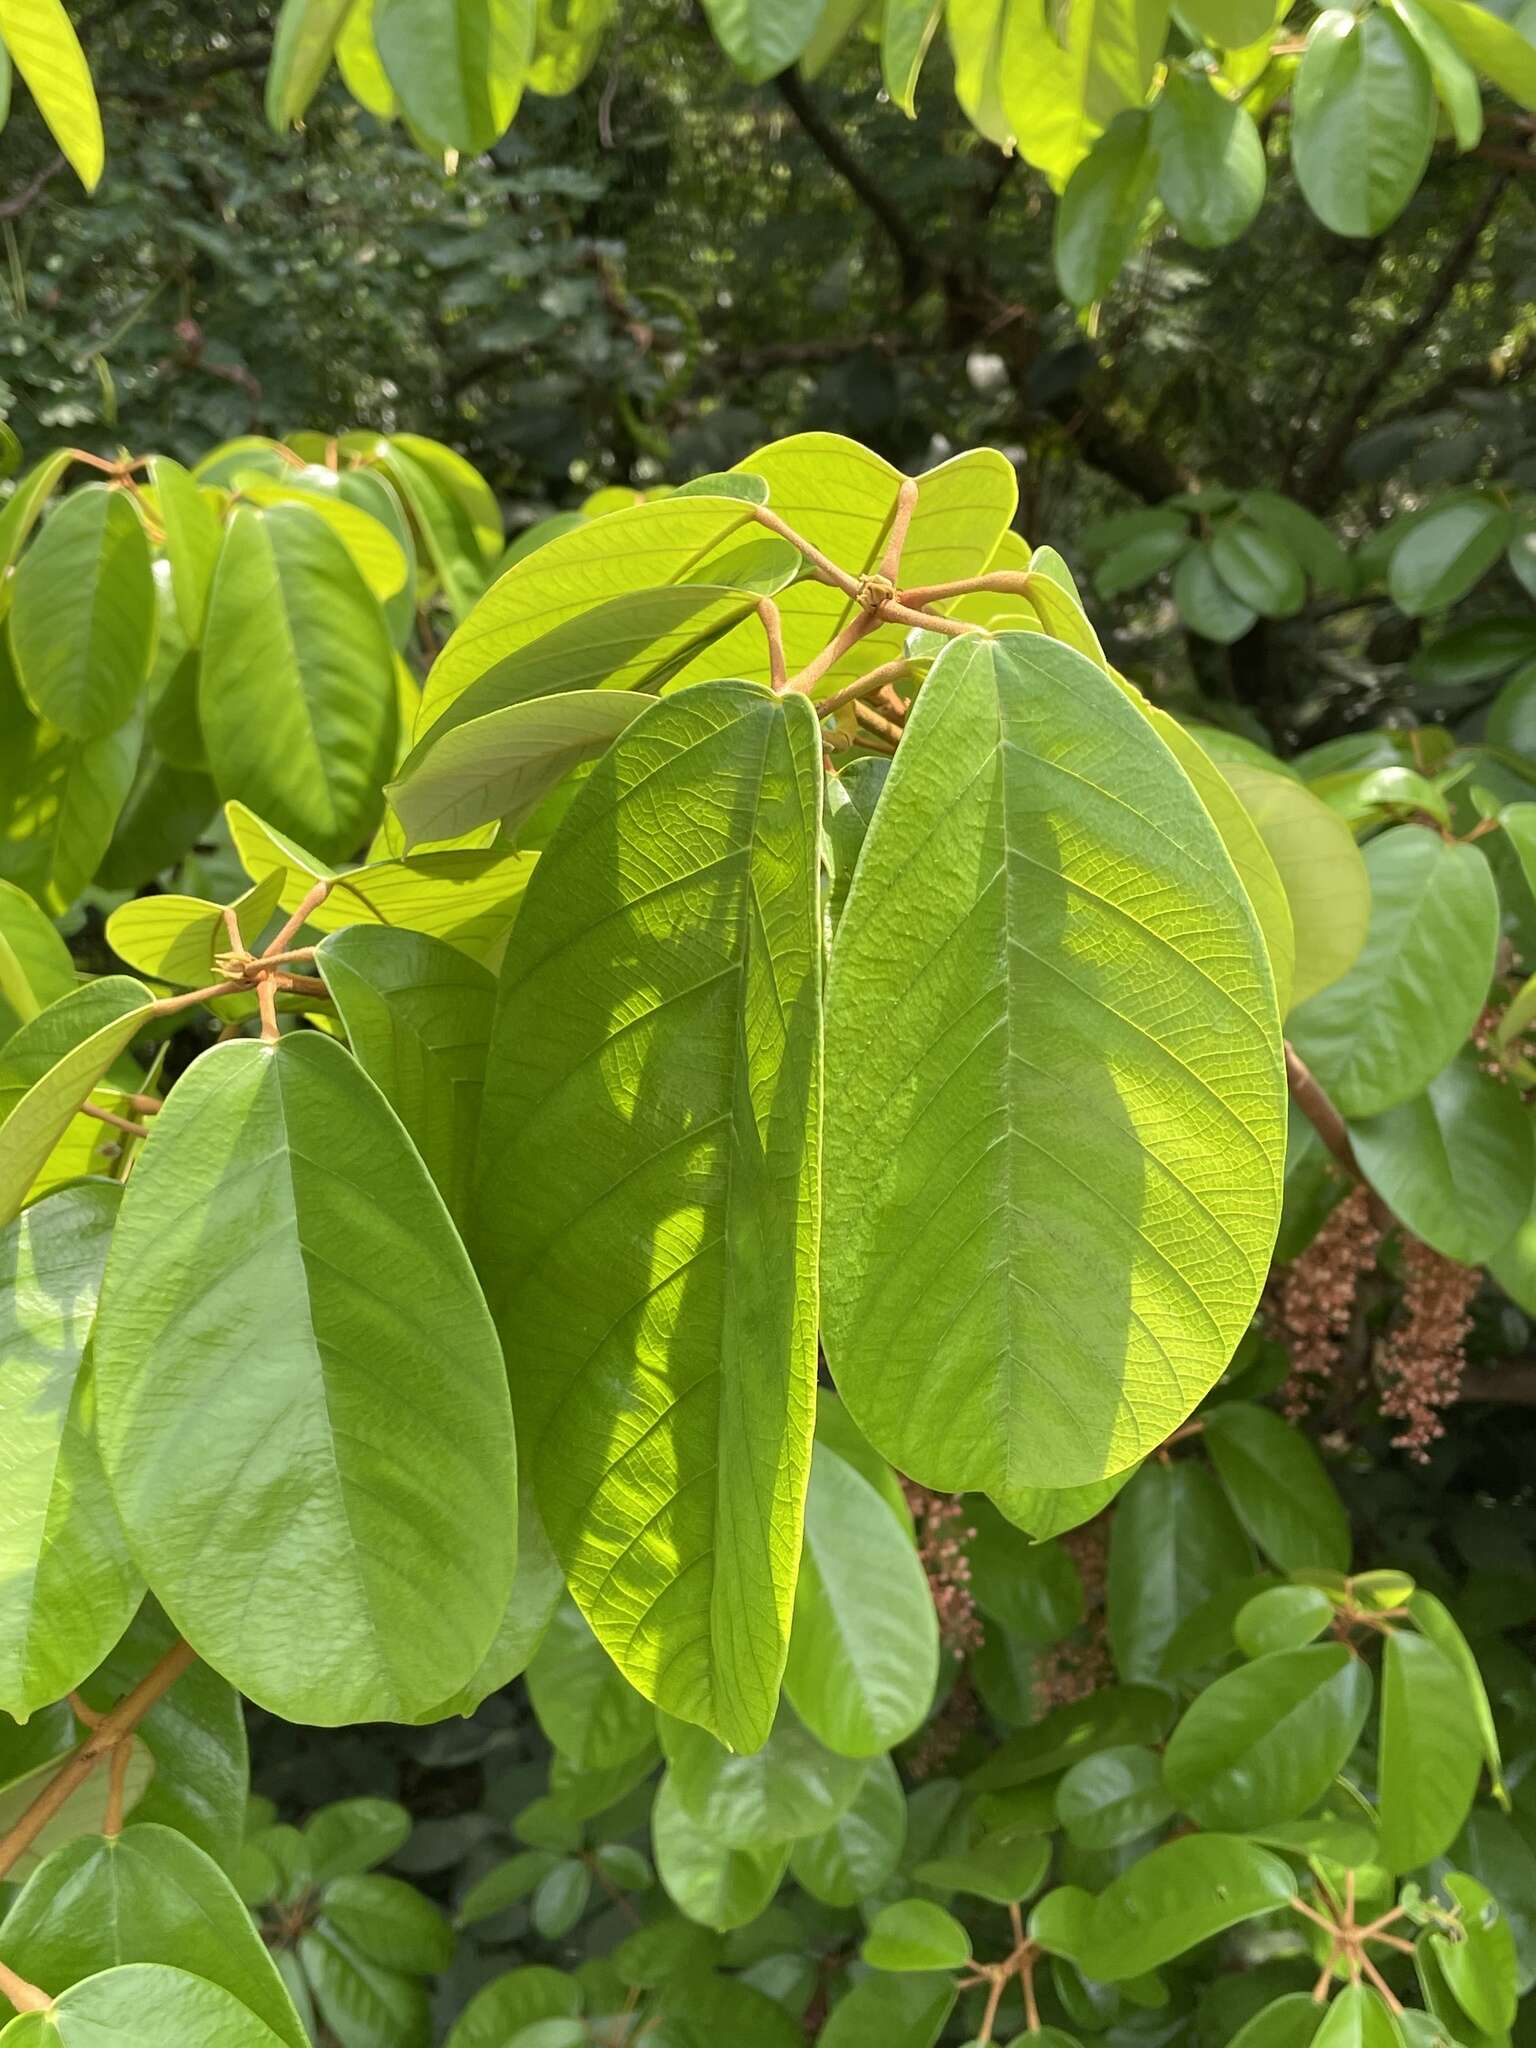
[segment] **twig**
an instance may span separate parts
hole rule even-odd
[[[1313,1126],[1329,1153],[1354,1179],[1364,1184],[1365,1180],[1343,1117],[1288,1040],[1285,1044],[1286,1077],[1290,1093],[1298,1108]]]
[[[859,699],[876,696],[888,684],[913,678],[913,664],[904,657],[881,665],[827,698],[816,700],[818,716],[824,717]]]
[[[145,1140],[149,1135],[148,1129],[142,1124],[132,1121],[87,1100],[80,1104],[81,1112],[132,1137]]]
[[[919,488],[915,480],[905,477],[899,488],[891,532],[881,564],[880,574],[894,585],[897,579],[903,552],[913,516],[918,502]]]
[[[788,677],[780,611],[772,598],[765,597],[759,600],[756,610],[764,631],[768,651],[771,687],[778,693],[787,689]]]
[[[311,914],[325,901],[334,886],[334,880],[327,878],[316,882],[301,900],[297,907],[264,950],[261,959],[270,960],[283,953]]]
[[[791,544],[809,561],[821,580],[840,589],[851,598],[858,598],[860,589],[858,580],[841,568],[812,543],[765,506],[758,505],[750,508],[754,519],[768,530]]]
[[[47,1994],[0,1963],[0,1992],[19,2013],[48,2010],[53,2002]]]
[[[113,1751],[109,1774],[108,1794],[103,1834],[108,1837],[114,1837],[122,1833],[126,1798],[127,1773],[132,1754],[131,1740],[123,1740]]]

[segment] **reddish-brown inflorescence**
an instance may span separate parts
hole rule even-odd
[[[1421,1462],[1427,1460],[1429,1445],[1443,1433],[1442,1410],[1456,1402],[1466,1364],[1465,1341],[1471,1327],[1470,1307],[1482,1279],[1479,1270],[1462,1265],[1416,1240],[1406,1237],[1403,1252],[1404,1283],[1399,1318],[1379,1349],[1377,1361],[1381,1412],[1404,1425],[1392,1442]]]
[[[1115,1674],[1108,1642],[1105,1608],[1110,1517],[1109,1512],[1062,1535],[1061,1543],[1076,1565],[1084,1595],[1085,1621],[1074,1634],[1047,1647],[1036,1658],[1032,1684],[1033,1703],[1042,1714],[1057,1706],[1074,1703],[1113,1681]]]
[[[1316,1402],[1335,1371],[1352,1315],[1360,1280],[1374,1265],[1382,1233],[1369,1189],[1358,1185],[1335,1207],[1310,1245],[1283,1270],[1274,1293],[1274,1318],[1278,1335],[1290,1351],[1291,1369],[1282,1395],[1288,1418],[1298,1420]]]
[[[970,1583],[971,1571],[966,1546],[975,1534],[966,1524],[961,1496],[936,1492],[903,1477],[901,1484],[916,1525],[920,1558],[930,1586],[939,1623],[941,1644],[948,1653],[960,1660],[981,1647],[985,1628],[976,1609]]]

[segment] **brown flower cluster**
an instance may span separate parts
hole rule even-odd
[[[1404,1283],[1399,1318],[1380,1347],[1377,1358],[1381,1412],[1403,1424],[1392,1443],[1420,1462],[1427,1461],[1429,1445],[1443,1433],[1442,1411],[1456,1401],[1466,1364],[1465,1341],[1471,1327],[1471,1305],[1483,1277],[1478,1269],[1466,1267],[1412,1238],[1404,1238]]]
[[[1110,1514],[1106,1513],[1064,1534],[1060,1540],[1077,1568],[1084,1595],[1085,1621],[1071,1636],[1047,1647],[1037,1656],[1032,1681],[1032,1697],[1039,1713],[1080,1700],[1113,1681],[1115,1674],[1108,1642],[1105,1610]]]
[[[916,1526],[919,1557],[927,1576],[938,1618],[941,1643],[949,1654],[960,1660],[982,1647],[985,1628],[977,1611],[970,1583],[971,1569],[966,1547],[976,1532],[965,1524],[962,1496],[936,1492],[905,1478],[900,1481]]]
[[[1335,1207],[1311,1243],[1281,1274],[1272,1299],[1275,1331],[1290,1353],[1290,1372],[1283,1391],[1284,1412],[1291,1421],[1299,1420],[1317,1402],[1338,1364],[1361,1278],[1373,1268],[1382,1234],[1367,1187],[1357,1186]]]

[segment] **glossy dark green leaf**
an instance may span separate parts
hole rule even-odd
[[[729,1845],[712,1828],[697,1821],[680,1800],[670,1770],[657,1792],[651,1815],[653,1858],[663,1888],[687,1917],[722,1931],[747,1924],[766,1907],[778,1887],[788,1863],[790,1848],[788,1840],[768,1841],[754,1848]]]
[[[1424,1093],[1381,1114],[1352,1124],[1351,1134],[1364,1174],[1397,1218],[1418,1237],[1445,1256],[1471,1266],[1487,1262],[1511,1239],[1530,1207],[1536,1175],[1536,1141],[1529,1111],[1512,1087],[1484,1071],[1477,1055],[1467,1048],[1435,1076]]]
[[[669,1767],[668,1784],[690,1819],[712,1839],[731,1846],[753,1848],[821,1833],[849,1809],[865,1779],[865,1762],[833,1754],[805,1728],[788,1707],[782,1707],[766,1744],[752,1754],[732,1754],[702,1728],[664,1717],[659,1728]]]
[[[1220,92],[1210,77],[1173,69],[1153,107],[1151,141],[1157,160],[1157,193],[1183,238],[1198,248],[1216,248],[1236,239],[1249,228],[1263,200],[1266,178],[1263,144],[1250,113]]]
[[[271,1959],[227,1877],[206,1853],[171,1828],[136,1823],[115,1837],[84,1836],[58,1850],[30,1878],[5,1919],[8,1967],[53,1996],[99,1973],[125,1965],[166,1964],[218,1985],[260,2017],[291,2048],[308,2048],[308,2039]]]
[[[1498,895],[1488,865],[1475,846],[1449,844],[1426,827],[1405,824],[1372,839],[1363,852],[1373,894],[1366,944],[1350,971],[1292,1013],[1288,1032],[1298,1051],[1340,1110],[1351,1119],[1371,1116],[1417,1096],[1464,1044],[1486,998],[1493,971],[1499,925]]]
[[[1240,516],[1218,522],[1209,544],[1212,564],[1224,584],[1241,603],[1264,616],[1279,618],[1290,617],[1300,610],[1305,598],[1305,581],[1301,565],[1286,543],[1261,526]]]
[[[1256,1659],[1275,1651],[1299,1648],[1313,1641],[1329,1627],[1338,1609],[1323,1591],[1311,1586],[1273,1586],[1249,1598],[1238,1612],[1234,1626],[1234,1637],[1245,1656]]]
[[[156,629],[156,607],[148,541],[140,518],[126,494],[103,485],[88,485],[70,494],[47,521],[18,568],[9,624],[11,649],[22,690],[34,713],[74,740],[91,740],[112,732],[129,718],[149,675]]]
[[[428,2048],[430,2036],[427,1990],[417,1980],[374,1962],[336,1929],[319,1922],[300,1936],[296,1952],[313,1994],[316,2010],[324,2026],[344,2048]]]
[[[310,1817],[304,1828],[306,1864],[311,1881],[323,1885],[343,1876],[366,1873],[393,1857],[409,1838],[412,1823],[408,1811],[395,1802],[366,1796],[329,1803]]]
[[[1073,171],[1057,206],[1054,247],[1056,272],[1063,293],[1075,306],[1086,307],[1103,297],[1136,247],[1159,167],[1149,117],[1138,109],[1120,113]]]
[[[0,1436],[0,1490],[6,1509],[0,1520],[0,1710],[22,1720],[79,1686],[123,1634],[142,1598],[143,1583],[130,1560],[90,1427],[90,1378],[83,1362],[118,1202],[118,1189],[97,1182],[69,1188],[31,1206],[0,1234],[0,1367],[9,1424]]]
[[[1383,8],[1359,16],[1331,7],[1314,22],[1297,75],[1293,95],[1292,159],[1298,182],[1313,211],[1334,233],[1359,237],[1376,236],[1398,216],[1419,184],[1434,142],[1435,104],[1431,74],[1422,52],[1398,19]]]
[[[167,2041],[194,2042],[201,2048],[279,2048],[284,2038],[221,1986],[174,1968],[151,1964],[122,1966],[89,1978],[67,1990],[45,2014],[24,2014],[0,2030],[5,2048],[113,2048],[166,2048]]]
[[[378,817],[381,787],[393,756],[396,722],[394,655],[381,610],[341,541],[313,511],[296,503],[263,510],[241,505],[227,528],[211,586],[199,683],[199,713],[214,777],[225,800],[236,798],[332,860],[356,855]]]
[[[1041,1886],[1051,1862],[1052,1846],[1048,1835],[1022,1826],[984,1834],[964,1848],[918,1863],[913,1874],[925,1884],[1006,1905],[1026,1899]]]
[[[1239,598],[1221,576],[1209,541],[1203,541],[1184,553],[1175,567],[1172,584],[1172,598],[1183,620],[1196,634],[1226,646],[1242,638],[1255,624],[1258,612]]]
[[[1444,1888],[1459,1911],[1460,1934],[1432,1930],[1429,1937],[1446,1981],[1458,2004],[1482,2033],[1499,2035],[1514,2024],[1517,2008],[1517,1963],[1513,1934],[1496,1898],[1484,1885],[1463,1873],[1453,1871],[1444,1878]]]
[[[1169,1739],[1164,1761],[1165,1784],[1177,1804],[1207,1829],[1247,1830],[1297,1817],[1321,1797],[1354,1750],[1371,1703],[1373,1686],[1365,1665],[1341,1642],[1274,1652],[1251,1661],[1215,1680],[1189,1707]]]
[[[328,935],[316,950],[316,966],[331,992],[354,1055],[400,1119],[455,1221],[462,1224],[467,1211],[485,1062],[494,1000],[494,983],[489,973],[460,949],[421,933],[368,925],[351,925]]]
[[[1424,1588],[1410,1590],[1381,1604],[1397,1607],[1406,1604],[1419,1629],[1457,1670],[1464,1683],[1492,1788],[1502,1803],[1507,1803],[1500,1742],[1490,1700],[1476,1656],[1453,1615],[1437,1597]]]
[[[325,1723],[406,1715],[432,1705],[479,1664],[501,1618],[515,1565],[515,1470],[504,1366],[470,1266],[426,1171],[380,1094],[333,1040],[302,1033],[270,1046],[238,1040],[206,1053],[175,1087],[136,1166],[117,1223],[94,1340],[104,1456],[133,1549],[170,1614],[245,1693],[291,1717]],[[274,1321],[272,1303],[303,1298],[307,1313]],[[202,1235],[207,1212],[223,1219],[217,1240]],[[253,1341],[262,1346],[262,1373],[247,1369]]]
[[[1354,589],[1354,578],[1350,559],[1329,528],[1317,516],[1291,498],[1267,489],[1244,491],[1239,501],[1239,509],[1251,521],[1285,544],[1303,568],[1309,580],[1319,588],[1348,596]]]
[[[1433,1641],[1399,1625],[1387,1639],[1383,1660],[1378,1775],[1380,1862],[1392,1873],[1417,1869],[1448,1848],[1468,1817],[1483,1756],[1469,1692],[1461,1672]]]
[[[1033,1783],[1057,1774],[1085,1756],[1130,1744],[1149,1745],[1160,1741],[1173,1718],[1174,1704],[1168,1693],[1151,1686],[1105,1686],[1084,1699],[1051,1709],[1035,1724],[1006,1739],[970,1777],[970,1785],[977,1791],[995,1791]]]
[[[1536,1983],[1536,1843],[1530,1840],[1522,1822],[1483,1806],[1475,1807],[1448,1857],[1457,1868],[1474,1876],[1495,1895],[1510,1927],[1516,1950],[1517,1990],[1524,1997]]]
[[[582,1917],[591,1895],[592,1875],[587,1865],[576,1857],[560,1858],[538,1883],[531,1897],[530,1915],[536,1930],[545,1940],[556,1941],[566,1936]]]
[[[1273,978],[1253,911],[1191,783],[1132,703],[1089,658],[1037,634],[952,640],[919,695],[873,822],[834,947],[828,988],[827,1093],[840,1107],[826,1135],[827,1214],[822,1261],[822,1339],[839,1392],[871,1441],[905,1472],[940,1489],[977,1488],[1005,1501],[1015,1490],[1083,1484],[1117,1473],[1163,1438],[1222,1369],[1249,1317],[1278,1216],[1283,1125]],[[910,1051],[899,1087],[881,1075],[868,1047],[894,1033]],[[1027,1276],[1049,1258],[1061,1289],[1045,1301]],[[1052,819],[1068,790],[1078,828],[1067,842]],[[1089,1045],[1104,1085],[1086,1079]]]
[[[1153,1751],[1137,1745],[1124,1745],[1099,1752],[1074,1764],[1063,1777],[1056,1796],[1057,1813],[1070,1841],[1081,1849],[1100,1850],[1116,1847],[1161,1826],[1175,1808],[1163,1785],[1161,1762]]]
[[[939,1634],[932,1593],[914,1547],[873,1486],[826,1444],[814,1448],[784,1687],[798,1715],[826,1746],[842,1755],[867,1758],[885,1751],[915,1732],[929,1712],[939,1674]]]
[[[971,1957],[970,1937],[963,1925],[939,1905],[921,1898],[911,1898],[887,1904],[877,1912],[862,1945],[863,1958],[874,1968],[890,1971],[925,1971],[961,1968]]]
[[[792,1876],[812,1897],[834,1907],[846,1907],[879,1890],[897,1869],[907,1830],[906,1800],[898,1774],[889,1758],[872,1759],[853,1802],[825,1831],[796,1840],[789,1859]]]
[[[440,147],[473,154],[486,150],[503,135],[515,116],[533,56],[536,13],[535,0],[374,0],[374,38],[383,67],[404,114],[414,127]]]
[[[499,1320],[520,1362],[513,1383],[541,1510],[579,1607],[631,1683],[662,1706],[749,1748],[764,1740],[772,1719],[788,1634],[814,1415],[819,1009],[819,739],[808,703],[725,682],[678,693],[636,720],[587,780],[539,864],[506,958],[493,1036],[480,1145],[478,1245]],[[702,777],[729,799],[701,812],[696,799]],[[615,1417],[614,1430],[592,1430],[593,1401]]]
[[[967,1543],[972,1594],[985,1615],[1005,1626],[1011,1636],[1026,1645],[1050,1643],[1069,1633],[1084,1618],[1083,1590],[1077,1569],[1064,1545],[1033,1541],[983,1498],[967,1503],[965,1513],[974,1532]]]
[[[1453,497],[1430,509],[1393,552],[1388,571],[1388,587],[1398,606],[1412,617],[1443,610],[1464,597],[1501,558],[1512,533],[1511,515],[1496,499],[1468,493]]]
[[[1223,1403],[1205,1413],[1205,1440],[1218,1476],[1241,1523],[1261,1551],[1283,1571],[1308,1566],[1347,1570],[1350,1559],[1351,1538],[1345,1509],[1309,1439],[1270,1410],[1243,1403]]]
[[[1214,1934],[1286,1905],[1295,1887],[1290,1870],[1281,1859],[1236,1836],[1214,1833],[1184,1836],[1159,1846],[1114,1880],[1094,1902],[1079,1960],[1085,1976],[1114,1983],[1159,1967]]]
[[[1107,1594],[1109,1640],[1120,1676],[1134,1681],[1160,1678],[1164,1655],[1179,1626],[1225,1585],[1245,1578],[1253,1563],[1239,1524],[1211,1473],[1189,1460],[1166,1465],[1150,1460],[1122,1493],[1111,1528]]]

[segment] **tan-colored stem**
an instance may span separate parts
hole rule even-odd
[[[993,571],[974,576],[926,586],[917,586],[900,591],[899,596],[904,603],[917,606],[943,602],[963,595],[981,592],[1027,595],[1034,571]]]
[[[189,1643],[180,1642],[89,1732],[84,1742],[64,1761],[20,1817],[0,1840],[0,1879],[7,1875],[101,1760],[129,1738],[145,1716],[197,1658]]]
[[[47,1994],[0,1963],[0,1992],[18,2013],[48,2010],[53,2002]]]
[[[902,736],[903,728],[874,709],[867,703],[861,701],[854,704],[855,717],[860,725],[888,740],[894,745],[898,744]]]
[[[878,628],[881,621],[875,613],[862,609],[848,620],[833,640],[801,671],[788,682],[787,689],[812,695],[815,683],[862,640]]]
[[[103,1832],[106,1837],[115,1837],[122,1832],[126,1800],[127,1773],[132,1753],[131,1740],[122,1740],[113,1752],[109,1773],[108,1795]]]
[[[899,488],[891,532],[881,564],[880,574],[894,584],[897,580],[902,556],[913,516],[918,502],[919,488],[915,480],[906,477]]]
[[[306,894],[263,952],[262,959],[268,959],[283,953],[311,914],[326,900],[334,885],[332,879],[323,879],[316,882]]]
[[[956,637],[974,634],[978,629],[973,624],[948,618],[943,615],[915,609],[901,599],[891,599],[880,605],[879,616],[885,622],[931,630],[947,636]]]
[[[149,1134],[148,1129],[142,1124],[132,1121],[89,1101],[80,1103],[81,1112],[113,1128],[139,1139],[146,1139]]]
[[[795,547],[814,568],[821,579],[842,590],[848,596],[858,598],[859,582],[765,506],[755,506],[750,509],[757,522]]]
[[[261,1037],[264,1042],[276,1043],[281,1035],[276,1006],[276,995],[273,976],[264,974],[259,977],[257,983],[258,1004],[261,1023]]]
[[[771,686],[775,692],[783,692],[789,684],[780,610],[771,598],[763,597],[757,605],[757,614],[763,627],[768,650]]]
[[[817,700],[816,708],[819,716],[825,717],[853,702],[877,695],[888,685],[898,681],[909,680],[914,676],[914,665],[907,659],[902,658],[880,665],[827,698]]]

